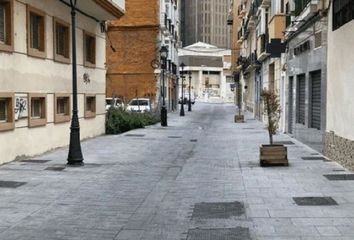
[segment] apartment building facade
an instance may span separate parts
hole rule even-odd
[[[188,46],[198,42],[204,42],[222,48],[229,49],[231,41],[230,29],[227,25],[227,14],[230,7],[230,0],[181,0],[181,15],[183,16],[182,20],[183,26],[181,35],[182,37],[183,47]]]
[[[136,97],[146,97],[151,99],[153,109],[158,110],[161,103],[162,87],[162,80],[165,79],[165,94],[167,106],[169,110],[174,110],[177,106],[176,100],[178,57],[177,51],[179,42],[179,4],[177,0],[126,0],[126,7],[127,13],[120,19],[116,21],[111,21],[109,25],[109,36],[111,44],[107,45],[107,67],[108,67],[106,92],[108,96],[122,98],[125,103]],[[160,58],[160,50],[162,46],[166,46],[168,50],[167,64],[167,69],[162,72]],[[164,79],[161,73],[165,74]]]
[[[71,14],[69,1],[50,0],[46,1],[28,0],[1,0],[0,5],[0,131],[0,152],[1,158],[0,163],[11,161],[17,157],[35,155],[51,149],[67,145],[69,140],[72,99]],[[82,12],[77,14],[76,36],[77,40],[78,98],[79,115],[81,127],[81,138],[93,137],[105,133],[105,50],[106,40],[104,30],[104,21],[121,17],[124,12],[124,1],[99,1],[91,0],[78,3],[77,8]]]
[[[325,154],[330,158],[339,162],[354,170],[354,128],[353,130],[354,114],[353,110],[354,102],[353,92],[354,90],[354,80],[353,82],[354,70],[353,66],[354,56],[353,46],[354,38],[354,1],[344,1],[332,0],[328,14],[328,48],[327,81],[326,127],[325,142]]]
[[[326,106],[327,76],[327,27],[328,23],[327,16],[327,8],[326,1],[288,1],[288,14],[292,16],[287,23],[287,27],[285,33],[285,38],[288,48],[286,59],[286,78],[287,85],[285,90],[287,99],[286,114],[287,119],[285,125],[285,130],[296,138],[315,149],[323,153],[324,145],[324,136],[326,128]]]

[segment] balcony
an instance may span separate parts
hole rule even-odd
[[[286,28],[286,16],[284,15],[274,15],[270,21],[268,25],[269,38],[267,39],[284,39],[284,32]]]
[[[161,13],[160,18],[160,26],[162,30],[168,30],[168,23],[167,14],[165,13]]]
[[[81,11],[100,20],[115,20],[123,16],[125,11],[125,0],[88,0],[84,1],[78,1],[77,4],[76,8]],[[62,1],[68,5],[70,5],[70,0],[64,0]]]
[[[259,6],[259,4],[258,0],[255,0],[252,4],[249,11],[248,15],[249,17],[249,22],[248,24],[250,28],[254,28],[256,26],[257,18],[258,18],[257,14]]]
[[[258,61],[256,52],[253,52],[244,60],[242,68],[243,68],[244,73],[248,73],[256,69],[261,67],[261,65]]]
[[[268,34],[263,34],[259,36],[257,40],[257,59],[260,63],[261,62],[266,59],[269,55],[266,51],[266,47],[268,43]]]
[[[296,16],[298,20],[305,21],[306,21],[316,14],[319,9],[319,6],[320,0],[297,0],[295,4],[295,16]]]
[[[241,20],[246,14],[246,11],[243,5],[239,5],[238,8],[238,16]]]
[[[260,5],[261,8],[269,8],[271,4],[271,0],[261,0]]]

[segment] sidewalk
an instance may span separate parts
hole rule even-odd
[[[0,182],[0,240],[7,240],[110,240],[235,240],[307,240],[354,240],[354,187],[351,176],[343,177],[348,171],[335,162],[319,159],[320,154],[286,135],[280,134],[275,137],[275,141],[290,141],[295,144],[288,145],[289,167],[259,167],[259,146],[268,141],[264,126],[256,120],[248,118],[245,124],[233,124],[234,105],[196,103],[192,113],[186,111],[186,117],[179,117],[178,112],[168,114],[168,129],[157,125],[114,136],[104,136],[82,142],[85,166],[77,168],[66,167],[67,147],[32,159],[41,161],[13,162],[0,167],[0,181],[16,181],[12,182]],[[298,206],[293,197],[332,197],[303,199],[299,202],[309,204],[313,206]],[[326,175],[342,174],[331,181]],[[305,160],[301,157],[314,157],[318,160]]]

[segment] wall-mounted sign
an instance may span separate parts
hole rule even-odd
[[[27,118],[28,116],[28,99],[27,94],[16,94],[15,97],[15,110],[14,108],[15,114],[15,120],[18,120],[22,118]]]

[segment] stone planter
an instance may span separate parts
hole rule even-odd
[[[260,148],[260,165],[263,166],[275,166],[277,165],[288,166],[287,149],[287,147],[281,144],[267,145],[263,144]]]
[[[236,114],[234,117],[234,122],[237,123],[244,123],[244,115],[240,115]]]

